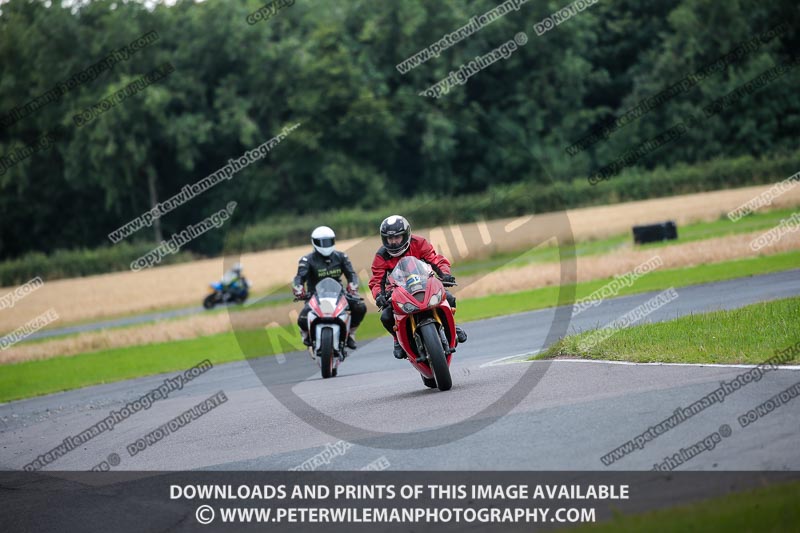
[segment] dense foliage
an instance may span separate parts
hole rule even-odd
[[[364,220],[374,223],[389,205],[411,209],[410,197],[466,197],[423,219],[433,221],[486,216],[487,212],[465,213],[461,206],[480,204],[481,194],[523,187],[528,195],[544,199],[530,211],[710,188],[704,173],[694,187],[671,180],[636,182],[643,171],[722,158],[795,158],[800,129],[800,77],[794,68],[706,119],[703,108],[800,51],[800,13],[795,2],[744,0],[602,0],[538,37],[533,25],[570,1],[528,2],[404,75],[394,66],[498,4],[488,1],[427,1],[377,2],[369,0],[287,2],[268,19],[250,25],[246,18],[265,2],[211,0],[148,8],[133,2],[110,1],[67,3],[12,0],[0,6],[0,155],[6,156],[48,138],[53,141],[0,173],[0,260],[28,253],[110,245],[108,233],[293,124],[302,123],[265,158],[163,217],[159,223],[127,238],[136,248],[196,223],[234,199],[240,204],[230,225],[239,229],[255,224],[247,249],[285,244],[279,233],[304,235],[323,213],[349,208],[334,221],[353,220],[343,231],[358,231]],[[584,151],[572,156],[564,149],[646,98],[657,94],[781,22],[786,30]],[[14,123],[1,118],[150,31],[158,32],[156,41]],[[636,160],[630,172],[590,188],[585,177],[691,115],[703,119],[700,127]],[[524,30],[529,42],[437,99],[418,94],[478,55],[486,54]],[[79,127],[72,117],[165,64],[172,71]],[[223,231],[212,231],[187,246],[196,253],[211,254],[221,251]],[[750,159],[746,165],[753,181],[735,179],[704,165],[719,187],[758,181],[760,167]],[[498,216],[517,211],[512,196],[487,211]],[[113,252],[121,257],[134,253],[131,248]]]

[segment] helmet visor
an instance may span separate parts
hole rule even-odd
[[[312,241],[314,245],[322,248],[326,248],[334,246],[335,242],[335,238],[313,238]]]

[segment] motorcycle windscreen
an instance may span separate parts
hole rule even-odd
[[[391,276],[398,286],[402,287],[412,294],[426,289],[431,270],[427,264],[420,260],[414,257],[404,257],[398,263],[392,271]]]
[[[340,283],[331,278],[325,278],[318,283],[315,288],[315,292],[319,298],[338,298],[343,289]]]

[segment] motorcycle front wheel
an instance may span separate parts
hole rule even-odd
[[[450,389],[452,385],[451,376],[440,337],[435,323],[429,323],[422,326],[421,331],[421,335],[437,387],[441,391],[446,391]]]
[[[217,297],[216,293],[212,293],[205,297],[202,304],[205,309],[212,309],[215,305],[217,301]]]
[[[333,350],[333,333],[331,329],[326,327],[322,330],[321,334],[319,355],[320,359],[320,365],[322,378],[331,378],[334,374],[333,361],[334,357]]]

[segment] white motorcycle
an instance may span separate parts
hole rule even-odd
[[[308,322],[308,332],[312,344],[308,348],[312,358],[317,362],[321,370],[322,378],[336,377],[338,368],[347,355],[346,343],[350,330],[351,319],[349,305],[342,285],[333,278],[325,278],[316,285],[314,293],[307,298],[310,308],[307,318]]]

